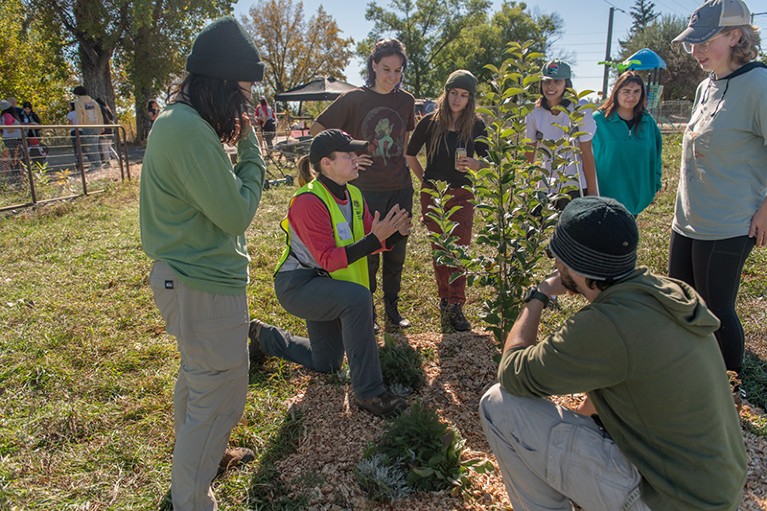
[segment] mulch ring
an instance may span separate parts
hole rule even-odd
[[[441,417],[458,428],[466,441],[463,459],[490,459],[496,466],[496,472],[489,474],[472,474],[470,487],[458,496],[447,492],[420,492],[390,504],[381,504],[367,499],[354,478],[354,470],[366,447],[381,437],[388,422],[356,409],[349,400],[350,387],[299,369],[297,373],[305,375],[301,393],[286,406],[300,413],[302,430],[296,451],[275,463],[282,485],[292,497],[305,496],[311,510],[478,510],[511,509],[502,479],[481,427],[477,405],[485,390],[496,381],[495,345],[491,335],[471,332],[446,335],[428,334],[408,336],[407,342],[422,353],[428,353],[424,366],[427,384],[409,400],[419,399],[438,411]],[[740,510],[767,510],[767,440],[743,429],[749,460],[749,474],[744,498]],[[578,405],[579,396],[565,396],[554,399],[564,406]],[[745,406],[741,415],[754,414],[764,418],[763,411]]]

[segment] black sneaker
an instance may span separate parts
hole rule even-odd
[[[394,395],[387,390],[377,396],[366,400],[362,400],[355,397],[354,402],[360,408],[378,417],[387,418],[397,416],[408,407],[408,403],[404,398]]]
[[[256,319],[252,319],[250,322],[248,336],[250,341],[249,344],[249,358],[251,367],[260,367],[265,362],[266,356],[261,349],[259,344],[260,332],[265,323],[262,322]]]

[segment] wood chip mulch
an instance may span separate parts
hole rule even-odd
[[[366,447],[382,436],[388,422],[356,409],[350,401],[351,390],[349,386],[333,382],[331,378],[297,369],[302,392],[285,406],[300,413],[302,430],[297,451],[275,463],[281,482],[290,494],[308,496],[310,510],[490,510],[511,509],[499,470],[491,474],[472,474],[470,487],[459,495],[451,495],[448,491],[434,493],[422,492],[390,504],[381,504],[367,499],[355,480],[354,470]],[[407,343],[422,352],[431,354],[424,363],[427,384],[409,400],[419,399],[437,410],[441,417],[458,428],[466,441],[464,459],[495,460],[483,435],[477,405],[485,390],[496,381],[495,345],[491,335],[476,332],[445,335],[427,334],[407,336]],[[743,429],[749,460],[748,481],[740,510],[767,510],[767,440]],[[746,406],[741,413],[744,418],[750,414],[764,418],[763,411]],[[565,396],[555,400],[570,407],[579,400],[578,396]]]

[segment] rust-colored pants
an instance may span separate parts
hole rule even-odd
[[[455,206],[461,206],[450,219],[458,224],[453,232],[459,239],[459,243],[463,245],[469,245],[471,241],[474,209],[474,205],[470,202],[474,197],[470,189],[462,188],[451,188],[450,192],[453,197],[448,201],[446,209],[448,210]],[[461,277],[450,283],[450,275],[456,270],[451,267],[438,265],[433,257],[433,264],[440,299],[447,299],[448,303],[465,303],[466,277]],[[422,191],[420,195],[422,214],[422,221],[430,232],[440,232],[436,222],[426,216],[432,201],[432,196]]]

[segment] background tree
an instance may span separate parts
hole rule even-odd
[[[77,55],[83,83],[91,96],[101,98],[114,109],[115,99],[111,68],[111,60],[115,51],[120,44],[130,23],[131,0],[105,0],[97,2],[92,0],[28,0],[30,5],[41,17],[44,23],[53,30],[61,29],[73,39],[67,42],[77,44]]]
[[[656,52],[667,63],[667,69],[663,73],[663,82],[664,86],[663,99],[693,99],[697,85],[704,78],[706,73],[702,71],[696,60],[690,55],[685,52],[681,44],[671,44],[672,39],[687,27],[688,20],[678,16],[665,15],[649,25],[643,30],[630,35],[627,40],[620,43],[621,48],[618,60],[622,61],[640,49],[647,47]]]
[[[366,58],[375,42],[384,37],[396,37],[406,46],[409,62],[405,79],[408,90],[417,97],[434,97],[441,89],[447,76],[434,72],[434,68],[441,62],[451,47],[460,44],[462,31],[486,21],[486,14],[490,4],[489,0],[391,0],[387,8],[369,2],[366,12],[366,20],[373,21],[374,26],[367,38],[358,45],[357,54],[362,58]]]
[[[130,27],[115,54],[115,63],[125,71],[125,79],[117,86],[122,96],[133,96],[136,119],[136,141],[145,141],[148,132],[149,124],[146,107],[148,100],[155,97],[168,86],[172,78],[182,73],[196,33],[212,19],[225,14],[232,9],[232,0],[134,0],[129,9]]]
[[[74,71],[64,58],[60,37],[52,36],[39,17],[20,0],[4,0],[0,5],[0,81],[1,100],[10,95],[17,98],[19,105],[24,101],[31,101],[44,123],[49,123],[63,119],[66,115],[67,87]]]
[[[544,55],[548,58],[563,58],[571,63],[575,62],[575,56],[560,52],[554,55],[553,46],[562,33],[564,22],[558,13],[544,14],[536,12],[529,12],[526,4],[522,2],[505,1],[497,12],[493,13],[489,20],[473,24],[461,32],[458,41],[450,46],[434,68],[438,83],[443,83],[451,72],[459,68],[467,69],[480,79],[480,83],[487,83],[492,75],[484,65],[490,64],[498,68],[505,57],[508,41],[533,41],[529,51]],[[537,61],[542,66],[544,57]]]
[[[341,38],[341,31],[334,19],[321,6],[307,23],[304,16],[302,1],[295,4],[290,0],[261,0],[249,10],[249,17],[242,17],[243,24],[253,37],[264,61],[268,64],[264,84],[268,93],[279,93],[306,82],[317,76],[331,76],[342,79],[346,78],[343,72],[352,55],[353,38]]]
[[[632,34],[643,31],[647,26],[658,18],[659,14],[655,12],[655,6],[654,2],[647,0],[635,0],[634,4],[630,9],[630,15],[633,20],[630,30]]]

